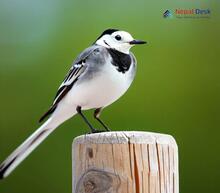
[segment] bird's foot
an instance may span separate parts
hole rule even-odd
[[[90,130],[92,131],[87,133],[90,134],[91,134],[105,132],[110,132],[106,130],[93,129],[94,130]]]

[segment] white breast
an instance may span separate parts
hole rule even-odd
[[[134,65],[131,65],[130,69],[126,72],[125,73],[119,72],[117,71],[116,67],[112,65],[109,60],[109,62],[104,66],[103,65],[103,69],[99,72],[93,78],[88,80],[89,81],[81,81],[81,83],[74,85],[66,97],[65,102],[71,104],[69,105],[74,105],[81,106],[83,110],[84,109],[88,109],[95,108],[104,107],[109,105],[115,101],[119,98],[124,94],[131,84],[133,80],[133,77]]]

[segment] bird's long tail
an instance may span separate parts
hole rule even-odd
[[[0,166],[0,179],[7,177],[28,155],[48,136],[59,124],[55,124],[53,120],[52,122],[52,118],[50,118],[39,128],[28,138],[13,152],[11,154]]]

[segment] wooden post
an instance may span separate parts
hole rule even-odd
[[[178,167],[178,151],[176,143],[173,137],[169,135],[145,132],[105,132],[103,133],[89,134],[78,137],[74,139],[73,146],[73,193],[179,193]]]

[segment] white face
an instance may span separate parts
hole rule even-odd
[[[131,47],[133,46],[133,45],[129,43],[135,39],[127,32],[123,31],[117,31],[111,34],[112,35],[107,34],[103,36],[99,39],[96,42],[97,45],[100,45],[108,48],[112,48],[124,53],[128,54]]]

